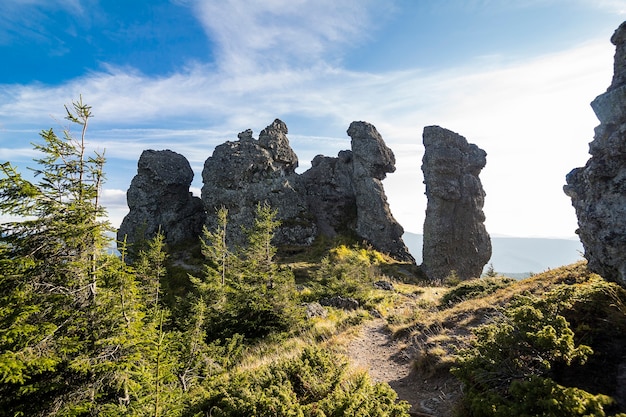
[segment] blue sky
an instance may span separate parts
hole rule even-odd
[[[345,131],[352,120],[365,120],[375,125],[397,157],[397,170],[383,181],[394,215],[408,231],[421,233],[426,204],[421,168],[423,126],[436,124],[455,131],[487,151],[487,165],[480,176],[487,194],[485,208],[487,230],[494,235],[564,237],[574,236],[576,218],[568,198],[562,192],[565,174],[575,167],[584,165],[597,121],[588,103],[610,85],[614,48],[608,39],[626,16],[626,0],[247,0],[3,0],[0,28],[0,161],[10,160],[22,170],[33,165],[31,145],[42,129],[54,128],[60,132],[65,125],[62,108],[80,95],[94,108],[88,146],[107,155],[105,202],[115,226],[126,213],[125,192],[136,171],[137,160],[143,149],[171,149],[188,157],[195,172],[194,190],[200,192],[202,164],[220,142],[237,139],[237,133],[250,127],[257,134],[277,117],[288,123],[290,143],[300,158],[300,171],[306,170],[317,153],[332,156],[351,145]]]

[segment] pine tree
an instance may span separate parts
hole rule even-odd
[[[225,207],[221,207],[217,212],[217,229],[214,231],[209,231],[205,226],[203,230],[203,236],[201,240],[201,251],[206,261],[205,272],[205,276],[217,276],[221,282],[221,285],[224,286],[226,282],[226,278],[230,271],[228,264],[231,259],[231,254],[228,247],[227,242],[228,211]]]
[[[88,376],[74,371],[70,364],[81,352],[92,347],[94,341],[89,334],[89,327],[94,323],[93,307],[98,293],[99,258],[107,244],[106,232],[110,226],[102,218],[104,210],[100,203],[101,186],[104,180],[103,168],[105,160],[102,154],[86,155],[86,132],[91,115],[91,107],[83,104],[82,99],[66,108],[66,119],[81,129],[80,137],[76,140],[68,127],[59,138],[52,129],[41,131],[43,144],[34,144],[34,148],[42,153],[33,172],[35,181],[28,180],[8,162],[0,164],[0,213],[18,219],[0,224],[0,249],[4,258],[0,267],[0,298],[3,306],[0,310],[0,409],[34,415],[48,407],[53,411],[60,407],[57,398],[72,390],[72,386]],[[60,376],[59,369],[69,374]]]
[[[205,288],[206,299],[209,303],[210,311],[207,323],[207,336],[209,340],[227,340],[239,334],[252,339],[263,337],[273,332],[282,332],[290,329],[295,319],[295,287],[293,275],[290,270],[280,270],[274,260],[276,249],[272,242],[276,228],[281,224],[276,218],[278,212],[266,204],[258,204],[253,226],[247,231],[248,245],[234,254],[229,253],[229,262],[224,286],[215,292],[215,277],[219,275],[220,264],[215,255],[217,245],[211,244],[221,236],[219,231],[204,233],[210,239],[209,246],[214,249],[204,252],[210,256],[207,260],[207,279],[204,283],[196,281],[197,288]],[[214,289],[210,296],[206,289]],[[227,241],[223,248],[227,248]]]

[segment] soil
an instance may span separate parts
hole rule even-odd
[[[356,338],[350,342],[347,348],[347,354],[355,368],[367,371],[375,382],[387,382],[398,395],[398,399],[408,402],[411,406],[409,412],[412,416],[433,417],[447,417],[452,416],[454,407],[461,395],[460,383],[450,374],[428,377],[418,374],[413,365],[413,359],[416,353],[414,345],[405,341],[393,339],[384,319],[376,319],[365,323]]]

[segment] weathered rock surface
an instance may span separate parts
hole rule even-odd
[[[385,178],[387,173],[395,172],[395,157],[392,151],[386,145],[381,136],[373,125],[365,122],[352,122],[347,132],[351,139],[353,158],[353,184],[357,213],[356,233],[370,242],[376,242],[376,246],[381,250],[399,259],[413,261],[412,257],[408,254],[408,250],[402,241],[403,229],[391,214],[390,210],[381,180]]]
[[[353,156],[351,151],[345,150],[338,153],[338,157],[330,157],[318,155],[312,160],[312,167],[301,175],[302,183],[311,214],[316,218],[319,233],[329,237],[334,237],[338,234],[356,231],[357,219],[357,212],[356,199],[352,182],[352,160]]]
[[[309,244],[320,234],[332,237],[342,233],[355,233],[372,244],[375,248],[402,260],[414,261],[401,238],[403,231],[391,215],[380,180],[395,170],[393,154],[372,125],[364,122],[354,122],[348,132],[353,134],[352,151],[341,151],[336,158],[318,155],[313,159],[311,169],[300,175],[295,172],[298,160],[288,141],[286,125],[281,120],[276,120],[261,132],[258,140],[254,139],[250,130],[240,133],[238,142],[227,142],[217,147],[212,155],[204,164],[202,198],[209,214],[209,226],[211,226],[211,213],[222,205],[229,210],[229,222],[249,228],[254,218],[254,211],[257,204],[266,202],[278,211],[278,218],[282,223],[276,234],[275,243],[279,245],[298,245]],[[232,241],[241,242],[242,236],[239,227],[230,229]]]
[[[152,150],[145,150],[139,158],[137,174],[133,179],[127,193],[127,201],[130,211],[123,221],[118,231],[117,236],[118,241],[123,241],[126,235],[129,244],[145,238],[153,238],[159,230],[164,233],[166,242],[173,245],[196,239],[201,232],[205,219],[204,207],[200,198],[192,196],[189,189],[194,175],[189,163],[184,156],[169,150],[156,151]]]
[[[626,21],[612,35],[611,41],[616,47],[613,81],[607,91],[596,98],[591,105],[601,124],[595,129],[594,139],[589,146],[590,158],[584,167],[573,169],[566,177],[564,191],[571,199],[577,215],[579,227],[577,231],[583,245],[589,268],[606,279],[618,282],[626,287]]]
[[[327,297],[323,298],[319,301],[319,305],[332,307],[349,311],[356,310],[359,308],[359,302],[355,299],[351,297],[335,296],[331,297]]]
[[[415,262],[402,240],[403,230],[391,214],[381,181],[387,173],[395,171],[395,157],[373,125],[365,122],[353,122],[348,131],[352,139],[352,150],[340,151],[337,157],[316,156],[312,162],[312,167],[303,174],[296,173],[298,158],[289,144],[287,126],[277,119],[254,139],[251,129],[240,133],[237,141],[228,141],[216,147],[212,155],[205,162],[203,172],[202,204],[206,213],[206,224],[211,229],[216,226],[216,211],[224,206],[228,211],[227,239],[234,245],[244,244],[245,233],[241,230],[252,226],[257,205],[266,203],[277,210],[277,219],[281,221],[274,240],[275,245],[309,245],[319,234],[331,237],[341,234],[355,235],[367,241],[376,249],[389,254],[399,260]],[[175,169],[167,164],[174,164],[156,157],[152,150],[140,159],[140,171],[129,188],[129,206],[131,210],[119,232],[131,234],[143,222],[150,226],[149,233],[153,232],[161,225],[166,234],[176,240],[183,229],[198,237],[202,228],[193,222],[174,226],[175,221],[197,211],[199,202],[188,196],[188,188],[193,174],[181,155]],[[170,199],[164,203],[165,195]]]
[[[240,133],[236,142],[227,142],[216,147],[212,156],[206,160],[202,175],[203,180],[202,199],[207,210],[209,229],[214,226],[216,210],[223,206],[228,209],[229,224],[235,225],[227,229],[229,241],[238,244],[243,244],[244,234],[241,227],[250,228],[253,223],[257,205],[266,203],[278,211],[277,217],[282,223],[276,234],[275,241],[276,245],[293,244],[307,244],[312,242],[317,234],[317,227],[308,209],[306,198],[300,190],[299,176],[295,171],[298,165],[298,159],[289,144],[287,127],[281,120],[276,120],[261,132],[258,140],[253,138],[251,129]]]
[[[399,260],[415,262],[402,239],[403,229],[392,216],[381,180],[385,178],[387,173],[395,172],[395,158],[393,152],[386,145],[374,126],[366,122],[353,122],[347,132],[351,139],[351,151],[340,151],[337,158],[318,156],[312,161],[312,168],[302,174],[305,189],[311,212],[315,217],[321,233],[331,236],[350,230],[367,241],[378,250],[389,254]]]
[[[423,132],[423,141],[425,148],[422,167],[428,200],[424,225],[423,258],[422,271],[432,280],[444,279],[454,271],[462,280],[481,276],[484,267],[491,257],[491,241],[484,225],[485,217],[483,211],[485,193],[478,175],[486,163],[486,152],[474,144],[469,144],[463,136],[438,126],[426,126]]]
[[[315,317],[320,317],[324,318],[327,317],[328,313],[327,309],[323,307],[320,303],[316,302],[313,302],[304,304],[305,310],[305,314],[307,319],[311,319]]]

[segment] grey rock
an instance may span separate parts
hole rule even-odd
[[[127,202],[130,210],[123,220],[117,234],[117,239],[121,242],[126,237],[127,243],[131,244],[140,240],[154,237],[159,230],[165,235],[165,242],[175,245],[197,239],[201,232],[205,219],[204,207],[200,198],[192,196],[189,190],[193,177],[193,172],[186,157],[169,150],[156,151],[152,150],[147,150],[142,153],[138,162],[137,174],[133,179],[127,193]]]
[[[327,297],[323,298],[318,302],[323,306],[327,306],[345,310],[350,311],[359,309],[359,304],[357,300],[353,298],[349,297],[337,296]]]
[[[356,229],[357,217],[356,199],[352,182],[352,151],[340,151],[337,157],[330,157],[319,155],[312,160],[312,167],[301,175],[303,188],[311,214],[315,217],[319,233],[332,238],[339,234],[352,232]]]
[[[278,211],[277,218],[282,224],[277,231],[274,243],[278,245],[297,244],[311,244],[317,233],[316,225],[309,213],[307,202],[299,189],[300,176],[294,172],[298,164],[298,160],[287,139],[287,126],[278,119],[262,131],[258,140],[253,138],[251,129],[240,133],[236,142],[227,142],[216,147],[212,156],[206,160],[202,175],[203,179],[202,198],[208,214],[207,224],[209,228],[215,227],[215,212],[222,206],[228,209],[229,223],[234,226],[227,229],[229,241],[240,245],[245,243],[243,228],[250,228],[253,224],[257,204],[267,204]]]
[[[207,225],[212,229],[212,213],[222,205],[229,210],[229,222],[238,226],[229,228],[229,241],[241,244],[244,236],[239,226],[251,227],[257,203],[267,203],[277,210],[281,225],[277,231],[274,243],[278,245],[308,245],[319,235],[334,237],[339,234],[356,234],[377,249],[400,260],[415,262],[402,240],[403,229],[391,215],[381,181],[387,173],[395,170],[394,154],[385,144],[381,136],[371,124],[363,122],[353,122],[348,132],[352,137],[352,150],[341,151],[336,158],[319,155],[314,158],[311,168],[301,175],[295,172],[299,161],[289,144],[287,126],[278,119],[260,133],[258,140],[254,139],[252,131],[248,130],[239,134],[239,141],[219,145],[204,164],[202,198],[209,214]]]
[[[314,317],[320,317],[324,318],[327,317],[328,312],[320,303],[316,302],[311,302],[313,303],[304,303],[306,318],[310,319]]]
[[[589,269],[597,273],[608,280],[615,281],[626,287],[626,21],[615,32],[611,39],[616,47],[613,78],[611,86],[591,103],[592,108],[600,121],[600,125],[596,127],[593,141],[588,145],[591,156],[584,167],[576,168],[567,174],[564,192],[570,197],[578,219],[578,234],[582,242]]]
[[[379,280],[381,281],[377,281],[372,285],[376,288],[381,290],[390,291],[394,291],[394,287],[392,283],[387,281],[385,281]]]
[[[352,122],[347,132],[351,139],[353,168],[352,175],[357,217],[356,222],[356,233],[369,242],[380,251],[387,253],[399,260],[414,262],[413,258],[402,239],[404,231],[400,224],[395,220],[390,210],[381,180],[385,178],[387,173],[395,172],[395,158],[393,152],[386,145],[381,136],[373,125],[362,122]]]
[[[425,148],[422,167],[428,200],[424,225],[423,260],[421,269],[431,281],[444,279],[454,271],[462,280],[481,276],[483,268],[491,257],[491,241],[484,225],[485,217],[483,211],[485,193],[478,175],[486,163],[486,152],[473,144],[469,144],[463,136],[438,126],[426,126],[423,133],[423,141]]]
[[[140,169],[128,192],[131,211],[120,228],[120,234],[129,234],[131,240],[135,238],[141,225],[147,224],[148,234],[154,234],[159,225],[173,243],[195,234],[196,239],[202,231],[197,220],[201,217],[211,231],[218,225],[216,213],[222,206],[228,210],[227,238],[232,246],[245,245],[245,230],[253,226],[256,208],[260,204],[267,204],[277,211],[277,218],[282,224],[277,228],[273,244],[279,245],[310,245],[319,234],[333,238],[339,234],[354,236],[368,242],[376,249],[402,261],[415,262],[402,239],[403,229],[391,215],[381,180],[395,169],[395,157],[374,126],[365,122],[353,122],[347,130],[352,139],[352,149],[339,152],[337,157],[316,156],[312,162],[312,167],[303,174],[296,173],[298,159],[287,138],[288,129],[284,122],[277,119],[254,139],[252,130],[241,131],[237,141],[228,141],[216,147],[211,155],[205,162],[202,174],[203,184],[201,201],[190,197],[188,190],[193,175],[186,160],[173,152],[158,154],[147,150],[139,161]]]

